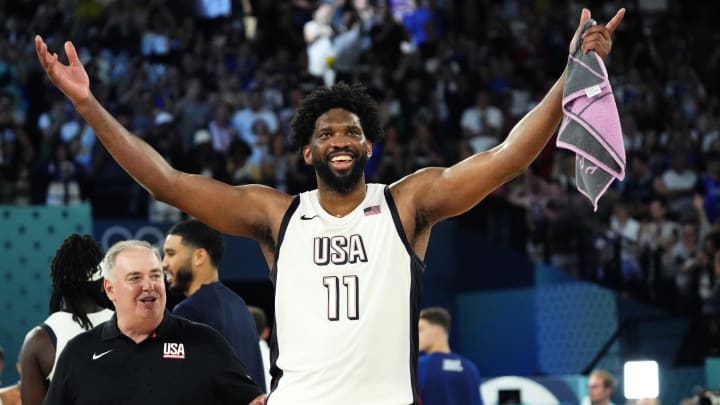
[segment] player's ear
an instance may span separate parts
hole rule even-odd
[[[373,145],[372,141],[369,141],[368,139],[366,147],[367,153],[367,157],[368,159],[372,157]]]
[[[110,300],[110,301],[114,302],[115,301],[113,285],[112,284],[108,279],[104,279],[103,282],[103,286],[106,294]]]
[[[309,145],[303,146],[302,151],[302,152],[304,160],[307,165],[312,165],[312,154],[311,149]]]
[[[207,250],[203,248],[198,248],[193,251],[192,256],[192,257],[194,264],[199,265],[203,260],[207,260],[208,258]]]

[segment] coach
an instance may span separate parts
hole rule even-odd
[[[60,357],[44,404],[206,404],[225,403],[258,405],[263,403],[262,390],[248,378],[246,370],[223,337],[209,327],[177,317],[165,311],[166,297],[163,272],[158,252],[144,241],[122,241],[109,248],[103,263],[104,289],[116,308],[116,315],[110,320],[70,340]]]

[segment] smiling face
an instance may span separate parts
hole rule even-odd
[[[337,108],[330,110],[318,117],[309,145],[303,147],[303,153],[306,163],[314,166],[320,181],[330,188],[340,193],[346,194],[353,190],[363,179],[365,165],[372,149],[372,144],[365,138],[358,116],[346,110]]]
[[[193,280],[194,276],[192,269],[192,255],[195,249],[190,246],[183,243],[183,239],[180,235],[170,234],[166,238],[163,250],[163,258],[162,265],[166,275],[171,291],[187,295],[190,286]]]
[[[160,261],[155,252],[150,249],[142,247],[134,247],[120,252],[115,259],[115,265],[110,278],[106,278],[104,282],[106,293],[115,306],[118,322],[135,327],[154,329],[161,322],[166,304],[166,296],[163,273]]]

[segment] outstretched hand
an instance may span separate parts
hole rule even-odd
[[[613,18],[605,25],[597,24],[587,29],[582,35],[582,43],[581,47],[583,54],[594,50],[600,57],[604,58],[609,54],[612,47],[612,42],[611,35],[615,30],[622,20],[625,14],[625,8],[620,8]],[[590,11],[584,8],[581,13],[580,21],[569,47],[569,53],[573,53],[578,39],[583,26],[591,17]]]
[[[57,53],[50,53],[46,44],[40,35],[36,35],[35,40],[35,47],[38,58],[43,68],[54,85],[59,89],[75,104],[90,98],[89,79],[84,67],[80,61],[74,46],[70,41],[65,42],[64,47],[68,60],[69,64],[66,65],[59,61]]]

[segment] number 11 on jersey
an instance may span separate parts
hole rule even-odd
[[[358,276],[354,275],[346,275],[342,277],[342,283],[347,294],[346,300],[347,306],[347,319],[356,321],[359,317],[359,287]],[[323,284],[327,290],[328,300],[327,316],[330,321],[338,321],[340,318],[340,288],[338,276],[325,276],[323,279]]]

